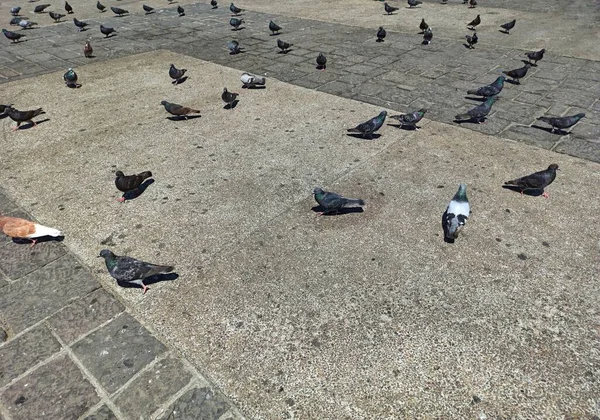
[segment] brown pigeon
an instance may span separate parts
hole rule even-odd
[[[125,193],[136,190],[140,187],[145,180],[153,176],[152,175],[151,171],[147,171],[137,174],[125,176],[122,171],[117,171],[115,174],[115,185],[117,189]],[[118,199],[119,202],[124,202],[125,200],[124,196]]]
[[[38,238],[47,236],[58,237],[65,236],[59,230],[43,226],[27,220],[19,218],[4,216],[0,216],[0,230],[7,235],[13,238],[28,239],[32,241],[32,248],[36,243]]]

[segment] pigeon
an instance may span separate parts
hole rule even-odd
[[[155,10],[155,9],[151,7],[144,4],[143,6],[142,4],[143,10],[144,10],[146,15],[154,12]]]
[[[183,77],[187,71],[188,70],[184,68],[180,69],[177,69],[174,64],[171,64],[170,67],[169,71],[169,75],[173,80],[174,78],[173,84],[178,84]]]
[[[214,9],[218,8],[218,4],[217,0],[211,0],[211,3],[210,3],[212,7],[212,9]]]
[[[282,53],[286,54],[290,48],[293,44],[288,43],[278,39],[277,41],[277,45],[281,50]]]
[[[230,7],[230,11],[232,12],[234,16],[238,16],[243,10],[244,9],[239,8],[234,5],[234,3],[231,3]]]
[[[379,115],[367,121],[360,124],[353,128],[347,130],[347,132],[352,133],[358,133],[362,135],[362,137],[372,138],[374,133],[381,128],[385,120],[387,115],[387,111],[383,110],[385,111],[381,111]]]
[[[448,206],[443,216],[443,224],[445,240],[450,243],[453,243],[455,239],[457,239],[459,233],[465,225],[470,213],[470,207],[466,192],[466,184],[460,184],[457,192],[453,197]]]
[[[182,6],[179,5],[177,8],[177,10],[179,17],[185,16],[185,12]]]
[[[55,22],[59,22],[65,15],[57,13],[51,11],[50,10],[49,15]]]
[[[545,52],[545,49],[541,49],[541,50],[533,52],[529,52],[525,53],[531,63],[532,59],[534,61],[533,66],[536,66],[538,61],[542,59]]]
[[[245,72],[241,75],[240,79],[244,88],[251,88],[259,86],[263,86],[267,83],[265,77],[262,77]]]
[[[171,103],[165,100],[162,100],[161,103],[164,107],[167,112],[175,116],[182,117],[187,120],[187,115],[192,114],[200,114],[200,111],[198,110],[183,106],[175,103]]]
[[[11,8],[10,12],[12,15],[13,16],[18,16],[20,12],[21,8],[22,7],[14,7],[12,8]]]
[[[505,182],[503,186],[518,188],[523,196],[524,191],[537,190],[543,190],[555,180],[556,176],[556,171],[559,169],[557,164],[551,164],[546,170],[537,172],[517,179]],[[546,198],[550,196],[544,191],[542,195]]]
[[[41,4],[43,5],[39,5],[34,8],[34,13],[42,13],[46,8],[50,6],[50,4]]]
[[[230,54],[233,55],[240,53],[242,49],[243,48],[239,46],[239,42],[235,40],[233,40],[228,42],[228,47],[230,51]]]
[[[97,9],[101,12],[105,12],[106,8],[106,6],[104,6],[104,5],[99,2],[101,1],[97,1],[96,6]]]
[[[22,19],[18,24],[21,28],[26,29],[30,29],[35,25],[37,25],[37,22],[27,21],[29,20]]]
[[[323,53],[319,53],[319,54],[316,60],[317,64],[317,69],[325,70],[326,68],[327,59]]]
[[[14,26],[20,25],[18,24],[25,18],[19,17],[13,17],[10,21],[9,25]]]
[[[556,128],[560,133],[560,130],[571,127],[577,123],[580,120],[585,117],[585,113],[580,113],[571,116],[559,117],[550,117],[542,116],[537,119],[544,122],[552,126],[552,133],[554,133]]]
[[[144,279],[160,274],[172,272],[175,268],[172,266],[164,266],[152,264],[126,256],[118,256],[106,248],[100,252],[99,257],[103,257],[109,274],[119,282],[139,284],[143,289],[144,295],[149,288],[144,283]]]
[[[485,97],[489,97],[497,95],[501,92],[504,86],[505,76],[500,76],[490,85],[484,86],[477,89],[469,90],[468,89],[467,94]]]
[[[17,122],[16,126],[12,127],[12,131],[18,130],[22,122],[31,122],[33,126],[38,125],[32,120],[37,116],[46,113],[40,108],[33,110],[23,111],[19,111],[12,107],[7,107],[6,112],[13,121]]]
[[[240,95],[237,93],[229,92],[226,87],[225,89],[224,87],[221,97],[223,101],[228,105],[226,105],[229,109],[233,109],[233,104],[236,100],[236,98]]]
[[[420,129],[415,125],[421,121],[425,114],[429,110],[422,108],[417,111],[406,113],[406,114],[391,116],[389,117],[392,119],[398,120],[401,126],[408,126],[412,127],[416,130]]]
[[[471,27],[469,29],[475,30],[473,29],[481,23],[481,19],[479,14],[478,13],[477,17],[468,24],[467,23],[467,27]]]
[[[467,4],[469,0],[463,0],[463,4]]]
[[[513,21],[500,25],[504,30],[504,31],[507,35],[511,29],[513,29],[516,23],[516,19],[511,20]]]
[[[129,14],[129,12],[128,11],[117,7],[111,6],[110,8],[113,13],[120,17],[124,15],[125,14]]]
[[[387,15],[391,15],[394,12],[400,9],[397,7],[390,6],[386,1],[384,4],[384,9],[387,14]]]
[[[317,187],[313,191],[314,197],[317,202],[323,211],[318,214],[321,215],[333,213],[338,213],[345,208],[350,208],[363,207],[365,204],[364,200],[358,199],[347,198],[333,192],[324,191],[322,188]]]
[[[272,35],[278,35],[282,28],[271,20],[269,23],[269,29],[272,33]]]
[[[64,73],[63,78],[65,82],[68,87],[73,88],[77,87],[77,83],[78,77],[74,70],[70,67],[65,74]]]
[[[105,35],[105,38],[108,38],[112,33],[116,33],[116,31],[115,29],[110,27],[106,27],[101,24],[100,27],[100,29],[101,33]]]
[[[432,27],[429,27],[423,31],[423,39],[424,37],[422,44],[424,45],[428,45],[430,44],[433,37]]]
[[[429,28],[429,25],[426,23],[424,18],[423,18],[419,26],[419,28],[422,32],[422,33],[427,29]]]
[[[64,6],[67,13],[68,14],[73,14],[73,9],[71,5],[66,1],[65,2],[65,6]]]
[[[93,53],[93,49],[91,45],[89,40],[87,40],[84,46],[84,56],[87,58],[91,58]]]
[[[375,42],[384,42],[384,38],[386,37],[386,32],[384,28],[380,26],[377,33],[377,41]]]
[[[87,22],[76,20],[78,19],[74,18],[73,19],[74,24],[78,27],[78,30],[79,32],[87,30],[84,28],[89,25]]]
[[[24,37],[27,35],[5,30],[7,29],[2,29],[3,34],[10,40],[14,43],[19,42],[20,42],[20,38]]]
[[[503,71],[503,73],[512,78],[514,83],[519,84],[520,84],[520,79],[524,77],[525,77],[526,74],[531,65],[530,63],[526,63],[523,67],[516,69],[508,71]]]
[[[126,193],[137,190],[143,183],[147,179],[153,176],[150,171],[145,171],[141,173],[132,175],[125,176],[122,171],[115,171],[115,185],[118,190],[124,193]],[[123,202],[126,200],[125,195],[118,199],[119,202]]]
[[[419,4],[423,4],[422,3],[420,0],[407,0],[409,7],[410,8],[415,7]]]
[[[464,114],[460,114],[455,117],[455,121],[468,121],[472,120],[476,121],[481,124],[490,111],[492,106],[498,97],[496,96],[492,96],[487,98],[485,102],[479,105],[468,111]]]
[[[231,18],[229,22],[230,25],[234,27],[233,31],[234,30],[238,30],[240,25],[245,22],[244,21],[243,19]]]
[[[5,116],[8,116],[7,111],[12,105],[13,104],[8,105],[2,104],[0,104],[0,117],[1,115],[4,119]]]
[[[62,237],[64,236],[62,232],[56,229],[44,226],[31,221],[19,218],[0,215],[0,230],[9,237],[21,239],[30,239],[32,248],[36,244],[38,238],[49,236],[54,237]]]
[[[476,31],[472,36],[468,35],[465,36],[469,49],[474,49],[474,47],[473,47],[478,41],[478,37]]]
[[[477,4],[478,4],[476,0],[469,0],[469,8],[475,8]]]

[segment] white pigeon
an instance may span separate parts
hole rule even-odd
[[[470,207],[466,192],[466,184],[460,184],[457,192],[450,202],[443,217],[443,225],[446,240],[451,243],[457,238],[460,231],[464,226],[470,214]]]
[[[267,80],[263,77],[258,76],[245,72],[241,75],[240,79],[243,85],[243,87],[247,87],[264,86]]]

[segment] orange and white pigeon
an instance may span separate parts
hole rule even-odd
[[[64,236],[60,230],[44,226],[38,224],[24,219],[6,216],[0,216],[0,230],[7,235],[13,238],[28,239],[32,241],[32,248],[36,243],[38,238],[47,236],[58,237]]]

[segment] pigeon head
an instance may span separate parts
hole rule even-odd
[[[99,257],[105,258],[114,258],[115,256],[115,254],[111,252],[111,251],[107,249],[102,249],[99,255]]]
[[[163,100],[159,103],[164,106],[168,103],[166,100]]]
[[[556,164],[551,164],[550,166],[549,164],[548,170],[554,170],[552,171],[560,170],[558,165]]]
[[[228,91],[226,87],[223,88],[223,93],[227,93]]]
[[[117,178],[124,177],[124,173],[121,171],[116,171],[115,173],[115,177]]]
[[[323,194],[324,191],[320,187],[316,187],[315,189],[314,187],[313,193],[314,195],[319,194]]]

